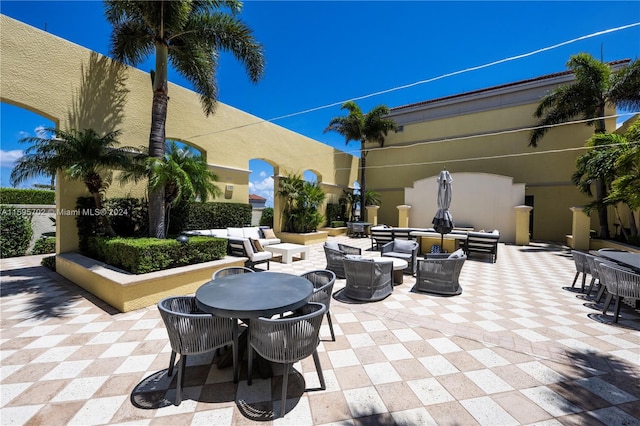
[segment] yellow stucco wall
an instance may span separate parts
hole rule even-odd
[[[49,118],[60,128],[93,129],[104,132],[120,129],[123,135],[118,139],[123,145],[148,146],[152,99],[150,79],[148,73],[116,63],[101,55],[0,14],[2,65],[0,87],[1,101],[20,106]],[[166,138],[183,141],[201,150],[214,172],[218,175],[222,190],[228,185],[234,186],[219,201],[248,203],[249,160],[262,159],[274,166],[274,174],[312,170],[321,177],[323,183],[338,193],[355,181],[357,174],[357,158],[311,139],[221,103],[217,105],[216,113],[208,118],[203,114],[197,93],[170,83]],[[58,180],[57,200],[58,208],[74,209],[77,196],[87,194],[82,186]],[[57,222],[57,234],[70,236],[58,245],[58,253],[73,251],[77,246],[75,218],[65,217]],[[144,186],[123,188],[112,185],[110,195],[144,195]]]
[[[444,168],[453,173],[488,173],[512,177],[514,183],[526,184],[525,195],[534,196],[534,239],[565,241],[565,235],[571,233],[572,217],[568,207],[584,205],[590,200],[580,193],[571,182],[571,176],[575,169],[575,160],[582,153],[585,142],[593,133],[593,128],[582,124],[569,125],[551,129],[539,143],[537,148],[528,147],[530,131],[513,131],[522,128],[529,128],[535,125],[533,114],[539,100],[508,102],[513,98],[522,95],[515,90],[508,94],[500,92],[493,94],[488,89],[485,94],[462,95],[457,99],[436,100],[416,107],[414,111],[392,110],[392,115],[403,127],[402,131],[390,134],[385,141],[385,149],[371,150],[367,158],[367,187],[382,194],[382,206],[379,212],[379,223],[396,224],[398,219],[396,206],[404,202],[405,188],[412,188],[415,182],[430,176],[435,176]],[[551,80],[537,91],[541,96],[559,83]],[[612,132],[615,128],[615,119],[608,119],[607,126]],[[597,229],[597,214],[592,216],[592,229]],[[457,190],[464,193],[454,183],[453,192],[455,200]],[[489,226],[481,223],[470,223],[478,228]],[[521,90],[531,90],[530,84]],[[457,212],[451,211],[455,219]],[[609,219],[613,223],[614,215]],[[473,107],[475,101],[479,106]],[[426,214],[434,215],[435,211]]]

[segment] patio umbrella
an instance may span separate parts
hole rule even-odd
[[[441,234],[441,246],[442,248],[444,234],[449,233],[454,227],[453,219],[449,211],[452,195],[452,188],[451,184],[453,180],[450,174],[447,170],[443,170],[439,175],[437,179],[438,185],[437,205],[438,209],[432,222],[434,226],[435,231]]]

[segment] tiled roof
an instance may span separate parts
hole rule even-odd
[[[513,82],[467,92],[419,102],[390,108],[390,112],[401,111],[399,110],[440,102],[444,100],[453,99],[476,94],[486,92],[497,90],[504,88],[511,87],[544,80],[556,78],[562,76],[571,74],[573,71],[564,71],[561,72],[550,74],[529,79]],[[612,67],[629,63],[631,59],[624,59],[608,62],[608,65]]]
[[[249,200],[262,201],[266,201],[266,198],[264,198],[258,195],[254,194],[249,194]]]

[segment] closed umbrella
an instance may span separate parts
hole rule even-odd
[[[449,233],[454,227],[453,219],[449,209],[452,197],[452,188],[451,184],[453,180],[450,174],[447,170],[443,170],[439,175],[437,179],[438,185],[437,205],[438,209],[432,222],[434,226],[435,231],[441,234],[441,246],[442,248],[444,234]]]

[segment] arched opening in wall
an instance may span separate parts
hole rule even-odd
[[[23,156],[24,152],[30,145],[26,143],[19,143],[21,139],[28,137],[38,137],[49,138],[54,136],[43,129],[57,127],[53,121],[43,116],[22,107],[0,101],[0,115],[2,122],[0,137],[2,144],[0,152],[0,187],[11,187],[10,175],[18,160]],[[17,187],[25,188],[55,189],[55,176],[49,175],[39,175],[21,182]]]
[[[274,167],[267,161],[260,159],[253,159],[248,162],[250,170],[248,188],[249,197],[248,201],[252,206],[252,226],[263,224],[265,226],[273,227],[274,186]]]

